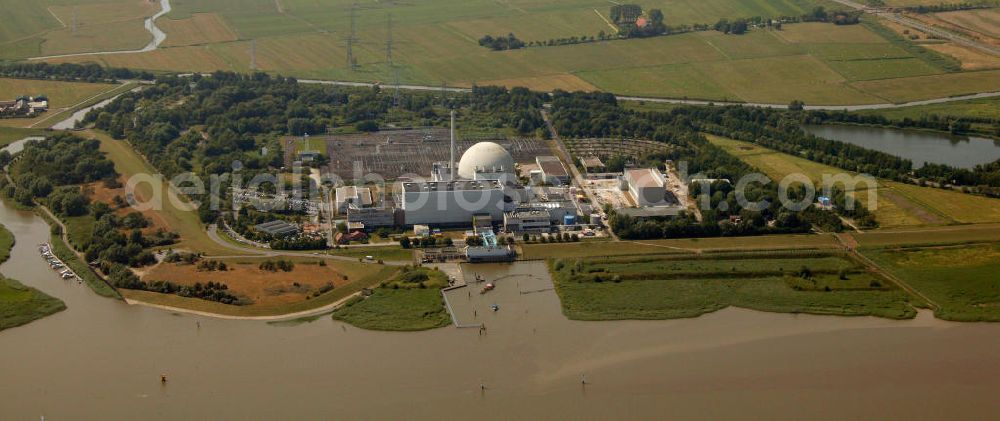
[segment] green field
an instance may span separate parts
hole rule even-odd
[[[949,320],[962,321],[1000,321],[1000,285],[997,281],[997,275],[1000,271],[1000,243],[920,249],[885,249],[866,251],[866,255],[925,295],[940,307],[935,309],[936,317]]]
[[[352,50],[360,68],[351,71],[346,59],[351,0],[174,0],[172,12],[163,19],[168,37],[165,47],[150,53],[62,58],[53,61],[95,62],[115,66],[174,71],[249,70],[251,40],[255,41],[257,69],[304,78],[389,82],[396,71],[402,83],[463,86],[493,84],[528,86],[538,90],[567,89],[597,89],[621,94],[752,102],[786,103],[797,98],[809,104],[871,104],[996,89],[996,82],[958,72],[933,88],[922,88],[902,96],[893,90],[900,84],[921,83],[920,77],[939,76],[947,71],[937,53],[876,33],[866,25],[840,26],[823,23],[786,24],[782,31],[754,30],[740,37],[711,31],[642,39],[622,40],[496,52],[478,46],[478,37],[513,33],[526,42],[614,33],[606,21],[611,3],[601,0],[564,0],[548,1],[436,0],[404,3],[370,0],[358,2],[356,15],[357,39]],[[821,4],[832,10],[842,6],[821,0],[650,0],[640,6],[664,10],[666,25],[710,24],[722,18],[798,16]],[[70,37],[58,43],[31,37],[10,44],[4,55],[21,58],[60,46],[59,52],[91,51],[101,39]],[[110,26],[114,40],[106,42],[108,49],[122,48],[116,44],[147,38],[127,32],[134,29],[124,10]],[[392,14],[394,70],[386,61],[387,15]],[[27,15],[38,12],[32,6],[11,9]]]
[[[41,129],[28,129],[8,127],[4,127],[0,126],[0,146],[5,146],[15,141],[31,136],[45,136],[45,131]]]
[[[719,259],[690,257],[686,260],[674,258],[653,259],[618,258],[599,261],[568,259],[556,260],[552,265],[557,290],[567,317],[579,320],[659,319],[694,317],[732,306],[764,311],[852,316],[867,315],[899,319],[914,317],[916,313],[907,294],[880,277],[867,271],[849,259],[834,255],[818,255],[811,257],[788,255],[762,259],[737,256]],[[797,274],[805,267],[812,273],[804,276]]]
[[[333,312],[333,318],[340,320],[361,328],[373,330],[408,331],[433,329],[446,326],[452,322],[446,310],[440,289],[447,285],[447,277],[442,272],[426,268],[407,269],[404,272],[374,290],[371,296],[352,300]]]

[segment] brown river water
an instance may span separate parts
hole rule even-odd
[[[27,325],[0,332],[0,420],[123,419],[543,419],[709,419],[730,418],[809,419],[877,418],[946,419],[994,416],[1000,408],[1000,325],[938,322],[925,312],[913,321],[775,314],[731,308],[694,319],[662,321],[580,322],[564,319],[543,265],[536,263],[465,267],[497,282],[497,290],[481,296],[477,286],[450,292],[449,299],[461,323],[485,322],[488,332],[450,327],[425,332],[395,333],[365,331],[324,317],[309,323],[284,325],[194,317],[99,298],[83,285],[63,281],[39,258],[36,245],[47,240],[48,227],[36,216],[0,206],[0,221],[18,236],[12,258],[0,271],[65,301],[69,310]],[[159,374],[167,373],[169,381],[162,386]]]

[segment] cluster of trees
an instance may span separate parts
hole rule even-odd
[[[899,128],[911,128],[926,129],[947,132],[957,135],[968,134],[975,134],[987,136],[1000,137],[1000,117],[968,116],[959,117],[935,114],[923,114],[918,117],[905,117],[901,119],[893,119],[877,114],[865,114],[842,111],[826,111],[817,110],[808,112],[805,116],[806,123],[811,124],[842,123],[872,125]]]
[[[99,142],[95,140],[84,140],[70,134],[60,133],[41,141],[28,143],[11,169],[15,182],[11,185],[2,180],[4,193],[25,205],[31,205],[36,201],[47,205],[56,214],[62,217],[88,217],[94,221],[89,237],[71,236],[70,240],[77,249],[84,252],[88,261],[96,261],[107,267],[117,265],[138,267],[154,263],[156,259],[147,248],[176,243],[177,235],[160,229],[150,234],[143,234],[141,229],[149,226],[149,221],[137,211],[121,217],[117,216],[114,209],[106,203],[92,202],[79,185],[101,180],[113,186],[117,185],[116,176],[113,165],[99,150]]]
[[[217,260],[201,260],[197,265],[197,270],[202,271],[227,271],[229,270],[228,266],[225,262]]]
[[[259,265],[259,269],[266,271],[275,272],[279,271],[290,272],[294,269],[295,264],[292,261],[281,259],[277,260],[267,260],[263,262]]]
[[[402,248],[406,249],[417,248],[442,247],[450,247],[454,245],[454,241],[450,238],[444,238],[440,239],[436,237],[418,237],[412,238],[404,236],[399,241]]]
[[[471,112],[489,116],[490,121],[482,121],[487,125],[497,128],[514,128],[519,134],[531,134],[543,128],[544,124],[539,111],[548,98],[546,94],[531,91],[526,88],[518,87],[510,89],[496,86],[474,86],[472,92],[468,106]]]
[[[579,242],[580,238],[578,234],[574,233],[572,234],[564,232],[560,234],[551,234],[547,236],[532,236],[527,233],[522,234],[522,241],[526,243],[536,242],[537,243]],[[509,244],[513,244],[512,240]]]
[[[643,10],[641,6],[634,4],[616,4],[611,6],[609,16],[612,22],[618,25],[627,25],[629,24],[634,25],[639,17],[642,15]]]
[[[738,19],[731,22],[727,19],[722,18],[713,25],[713,30],[727,34],[741,35],[748,31],[749,25],[745,19]]]
[[[326,238],[320,235],[312,236],[303,236],[305,235],[292,238],[273,239],[269,244],[270,248],[277,250],[319,250],[326,249],[328,245]]]
[[[478,40],[479,45],[495,51],[519,49],[525,47],[526,43],[518,39],[513,33],[509,33],[505,36],[496,36],[486,35]]]
[[[154,76],[150,72],[132,70],[123,68],[114,68],[104,67],[96,63],[84,64],[65,63],[53,64],[34,62],[20,62],[16,63],[0,63],[0,77],[31,79],[40,79],[93,82],[111,82],[124,79],[135,80],[153,80]]]

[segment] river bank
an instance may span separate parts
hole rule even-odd
[[[0,332],[1,359],[0,406],[13,419],[120,418],[168,419],[210,417],[215,419],[364,417],[424,419],[454,417],[652,418],[665,413],[684,418],[765,417],[774,419],[907,417],[924,418],[929,414],[976,418],[1000,410],[993,393],[1000,385],[1000,325],[962,324],[935,320],[926,311],[909,321],[779,314],[729,308],[694,319],[658,321],[575,322],[563,317],[555,291],[517,292],[537,289],[520,265],[497,265],[475,270],[514,289],[508,294],[467,298],[464,291],[453,302],[465,312],[497,301],[501,310],[476,312],[489,331],[480,337],[476,329],[444,328],[412,334],[364,331],[326,317],[288,326],[252,321],[224,320],[177,313],[98,298],[84,286],[63,282],[43,264],[32,245],[49,237],[44,221],[32,214],[0,208],[0,219],[19,238],[4,272],[66,302],[70,309],[21,328]],[[161,385],[159,373],[167,373],[170,382]]]
[[[20,326],[67,309],[62,301],[45,294],[34,288],[28,287],[16,280],[7,278],[0,273],[0,331],[11,328]],[[14,235],[0,223],[0,263],[4,263],[9,259],[11,250],[15,243]]]

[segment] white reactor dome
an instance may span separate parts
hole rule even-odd
[[[491,142],[481,142],[474,145],[464,152],[460,160],[458,166],[458,176],[463,179],[471,180],[476,178],[475,176],[477,172],[497,173],[514,173],[514,161],[511,155],[501,145]]]

